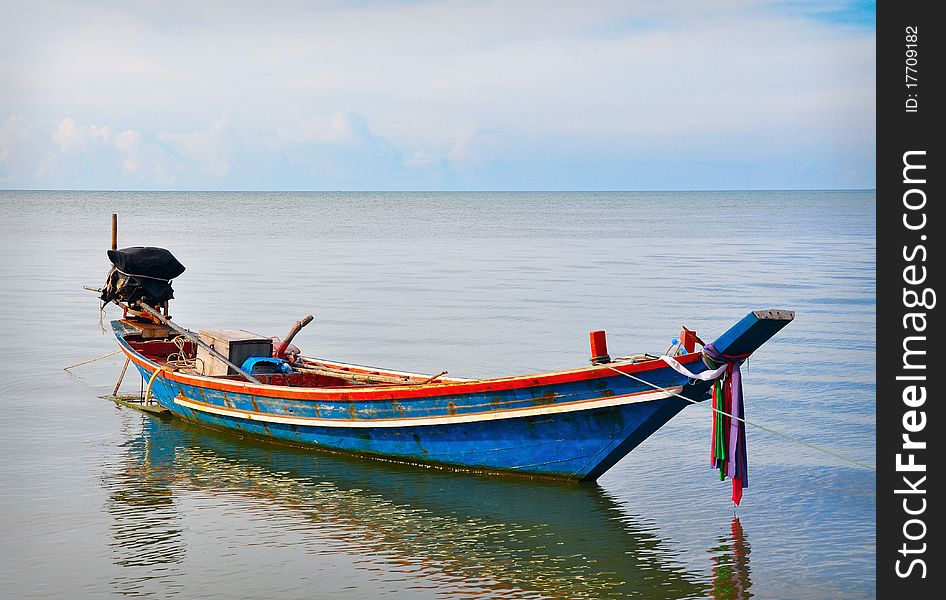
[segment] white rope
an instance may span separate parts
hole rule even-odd
[[[91,363],[117,354],[121,352],[121,350],[117,350],[115,351],[95,358],[82,362],[65,367],[63,369],[67,371],[76,367]]]
[[[757,428],[787,440],[834,457],[841,460],[861,467],[876,472],[876,467],[844,456],[827,449],[818,446],[759,424],[749,421],[708,405],[704,405],[703,402],[691,399],[666,388],[663,388],[633,375],[623,372],[612,366],[605,364],[606,367],[620,374],[635,380],[651,387],[682,399],[692,404],[699,405],[748,425],[751,425]]]
[[[176,369],[196,369],[196,358],[189,358],[187,353],[184,349],[187,340],[184,336],[178,335],[171,340],[177,348],[178,352],[169,354],[164,363]]]
[[[166,279],[147,275],[126,273],[117,267],[113,266],[114,270],[128,277],[143,278],[155,280],[164,282],[169,283],[173,280],[169,279]]]

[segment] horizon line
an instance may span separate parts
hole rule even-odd
[[[648,189],[497,189],[479,190],[475,189],[463,190],[448,189],[436,190],[398,189],[394,190],[348,189],[179,189],[139,189],[129,188],[125,189],[85,188],[20,188],[0,189],[0,192],[56,192],[139,193],[650,193],[673,192],[789,192],[812,191],[876,191],[876,187],[854,187],[850,188],[758,188]]]

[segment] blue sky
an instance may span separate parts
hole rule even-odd
[[[875,2],[852,1],[687,0],[596,2],[517,1],[199,2],[0,0],[0,189],[399,190],[637,190],[873,188],[875,172]]]

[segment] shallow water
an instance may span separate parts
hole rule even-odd
[[[0,192],[0,318],[9,347],[0,376],[0,587],[6,597],[310,597],[737,598],[873,598],[875,474],[757,429],[749,428],[750,485],[735,517],[728,490],[707,466],[710,415],[701,405],[684,411],[591,486],[567,486],[366,461],[260,443],[145,416],[102,399],[114,386],[122,361],[117,355],[65,372],[62,367],[111,352],[115,341],[100,327],[97,299],[80,288],[105,280],[110,213],[120,213],[119,244],[167,246],[188,269],[174,284],[173,317],[190,328],[237,327],[279,336],[307,312],[317,317],[296,339],[306,354],[394,368],[464,376],[488,376],[572,367],[587,362],[587,331],[606,328],[612,355],[664,351],[683,323],[710,340],[752,308],[794,308],[798,318],[752,356],[745,378],[748,419],[867,464],[874,462],[874,192],[482,193],[300,193]],[[141,382],[130,376],[123,389],[136,393]]]

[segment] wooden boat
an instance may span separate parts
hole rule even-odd
[[[577,481],[594,481],[686,406],[707,399],[713,382],[734,361],[744,359],[795,317],[791,310],[752,311],[712,343],[714,361],[705,359],[706,351],[695,350],[700,338],[685,328],[674,351],[662,357],[647,355],[610,359],[601,332],[591,332],[593,363],[568,370],[488,379],[464,379],[382,369],[297,355],[290,346],[291,337],[306,323],[299,321],[285,340],[269,346],[269,338],[234,331],[195,333],[177,326],[167,316],[167,299],[174,294],[153,291],[161,276],[133,271],[117,254],[150,248],[109,252],[115,266],[102,297],[123,307],[123,317],[110,323],[121,349],[147,383],[146,401],[187,421],[289,443],[404,462]],[[253,356],[237,358],[239,345],[257,345]],[[143,291],[134,285],[144,282],[153,289]]]

